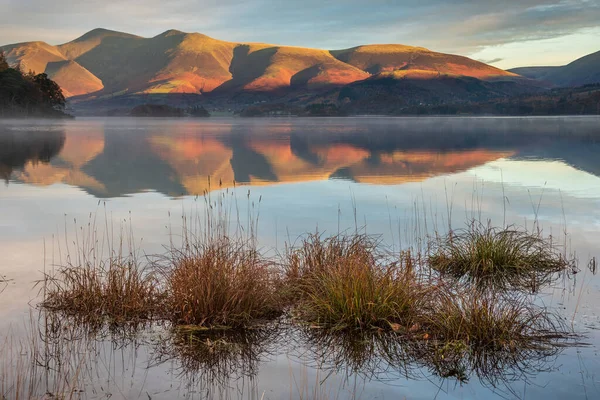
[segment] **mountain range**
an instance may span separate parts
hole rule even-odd
[[[600,52],[561,68],[529,68],[507,71],[461,56],[436,52],[425,48],[394,44],[382,45],[367,45],[341,50],[324,50],[257,43],[237,43],[218,40],[202,34],[170,30],[151,38],[103,29],[95,29],[72,41],[56,46],[40,41],[0,46],[11,66],[19,65],[25,71],[44,72],[59,84],[72,104],[94,104],[91,109],[135,106],[152,98],[165,103],[177,101],[183,95],[196,95],[192,100],[230,108],[263,102],[281,101],[301,105],[319,102],[331,102],[341,104],[351,111],[372,113],[393,111],[382,109],[392,100],[394,108],[468,101],[484,101],[494,98],[539,92],[552,85],[577,83],[597,80]]]
[[[97,98],[104,95],[230,92],[234,91],[267,92],[300,87],[310,89],[345,85],[374,78],[413,79],[423,80],[441,77],[470,77],[486,81],[515,80],[518,75],[460,56],[434,52],[424,48],[399,45],[371,45],[333,51],[254,43],[234,43],[217,40],[201,34],[170,30],[152,38],[144,38],[129,34],[102,29],[96,29],[70,42],[55,46],[42,42],[25,42],[1,47],[11,65],[19,64],[24,71],[45,72],[61,86],[67,97],[95,94]]]
[[[558,87],[572,87],[600,83],[600,51],[578,59],[564,66],[540,67],[528,67],[516,68],[509,70],[512,72],[528,78],[547,82]]]

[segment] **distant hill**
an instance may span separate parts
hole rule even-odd
[[[559,67],[530,67],[514,68],[509,71],[523,76],[529,78],[548,82],[556,86],[563,87],[574,87],[592,84],[600,83],[600,51],[580,58],[567,65]]]
[[[424,48],[399,45],[371,45],[333,51],[255,43],[235,43],[222,41],[197,33],[188,33],[170,30],[151,38],[144,38],[130,34],[101,29],[96,29],[70,42],[56,46],[41,42],[20,43],[1,47],[11,65],[20,64],[24,71],[45,72],[60,85],[67,97],[76,97],[80,100],[99,100],[125,95],[147,95],[176,93],[211,94],[230,99],[240,93],[263,94],[294,92],[308,94],[378,78],[413,79],[446,82],[443,78],[472,78],[484,82],[502,82],[523,83],[525,79],[517,75],[462,56],[439,53]],[[245,101],[256,102],[256,97],[248,97]]]
[[[388,111],[389,114],[406,115],[487,115],[510,116],[543,116],[566,115],[600,115],[600,84],[590,84],[579,87],[569,87],[557,88],[537,94],[526,93],[520,96],[500,97],[476,100],[469,102],[447,102],[443,104],[415,105],[404,107],[397,107]]]

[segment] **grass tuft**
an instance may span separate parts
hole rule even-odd
[[[51,275],[47,275],[44,284],[45,297],[42,306],[47,309],[81,317],[88,319],[107,320],[113,323],[127,323],[153,319],[159,310],[162,297],[158,280],[156,276],[138,263],[134,257],[115,256],[99,262],[95,265],[86,261],[81,265],[69,264],[60,268]]]
[[[551,282],[554,275],[568,268],[570,263],[550,240],[523,230],[511,228],[500,229],[481,224],[474,224],[468,229],[451,233],[433,244],[428,260],[431,267],[441,273],[470,283],[481,289],[492,288],[507,290],[511,289],[536,291],[542,286]]]
[[[447,343],[461,343],[472,348],[496,351],[514,351],[518,349],[533,348],[548,344],[555,340],[567,338],[569,334],[559,318],[546,309],[533,304],[524,296],[508,297],[499,293],[446,288],[437,292],[435,309],[427,318],[424,323],[427,329],[431,331],[435,339]]]
[[[297,317],[307,323],[331,328],[335,330],[377,328],[398,330],[404,327],[410,327],[420,314],[426,307],[426,293],[413,269],[410,254],[403,254],[399,259],[393,260],[378,250],[378,244],[371,238],[365,235],[337,236],[324,239],[319,234],[313,234],[304,239],[299,247],[288,251],[285,276],[290,295],[297,299],[294,310]]]
[[[166,318],[179,325],[194,325],[213,328],[220,327],[242,328],[259,319],[270,319],[279,315],[283,310],[276,291],[277,274],[271,263],[263,258],[251,242],[226,236],[221,236],[207,241],[193,242],[182,250],[173,250],[168,258],[170,265],[166,272]]]

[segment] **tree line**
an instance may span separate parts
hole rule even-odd
[[[0,51],[0,117],[63,117],[67,115],[64,113],[66,100],[59,85],[48,77],[45,73],[24,72],[19,64],[12,69],[9,65],[4,52]]]

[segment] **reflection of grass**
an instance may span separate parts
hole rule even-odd
[[[169,340],[157,344],[154,364],[163,364],[172,360],[176,360],[180,376],[185,377],[196,385],[216,388],[220,386],[225,386],[233,379],[255,376],[258,372],[259,363],[270,354],[278,332],[277,327],[267,325],[256,329],[238,330],[205,330],[194,327],[175,327]]]
[[[312,363],[317,362],[313,367],[348,376],[355,374],[361,374],[370,379],[385,380],[389,378],[397,378],[399,374],[408,377],[414,377],[411,371],[415,367],[409,351],[411,341],[392,332],[372,331],[334,331],[319,329],[305,329],[301,332],[300,339],[301,345],[308,353],[302,356],[304,362]]]
[[[510,386],[511,382],[526,382],[538,373],[552,370],[554,362],[562,347],[548,343],[540,343],[536,346],[492,351],[466,345],[461,341],[451,341],[447,342],[424,342],[412,349],[415,358],[420,366],[427,368],[434,376],[444,379],[453,379],[464,384],[474,377],[478,378],[482,385],[498,389],[502,387],[509,391],[512,397],[519,397]]]
[[[5,290],[7,286],[9,281],[5,276],[1,275],[0,276],[0,294]]]
[[[391,261],[380,253],[376,243],[365,235],[343,236],[336,236],[324,239],[317,235],[310,235],[302,243],[300,247],[289,252],[287,262],[286,279],[292,295],[298,298],[295,308],[295,312],[299,318],[311,324],[316,324],[336,329],[380,327],[384,329],[397,328],[401,325],[410,327],[427,307],[426,293],[414,271],[410,254],[402,254],[399,260]]]
[[[523,289],[535,291],[550,281],[554,274],[565,270],[570,265],[549,239],[518,229],[498,229],[487,225],[475,224],[466,230],[454,232],[434,243],[432,253],[429,258],[429,263],[432,268],[440,272],[474,284],[479,288],[492,287],[503,289]]]
[[[56,318],[46,318],[41,315],[38,321],[31,316],[27,330],[26,335],[7,335],[3,343],[0,343],[0,399],[5,400],[36,399],[47,398],[68,399],[78,397],[76,394],[79,390],[88,350],[79,335],[74,335],[60,323],[62,319]]]
[[[436,377],[444,379],[454,379],[460,382],[466,382],[473,376],[478,377],[483,385],[488,385],[495,388],[504,385],[509,389],[510,382],[526,379],[540,372],[551,369],[552,363],[562,347],[556,343],[542,340],[531,346],[510,348],[506,347],[494,351],[467,343],[461,340],[412,340],[392,332],[368,331],[354,332],[326,331],[319,329],[306,329],[301,336],[302,344],[309,352],[302,357],[307,362],[318,362],[314,367],[327,372],[347,375],[359,374],[369,379],[384,380],[396,380],[400,377],[411,379],[420,379],[424,368]]]

